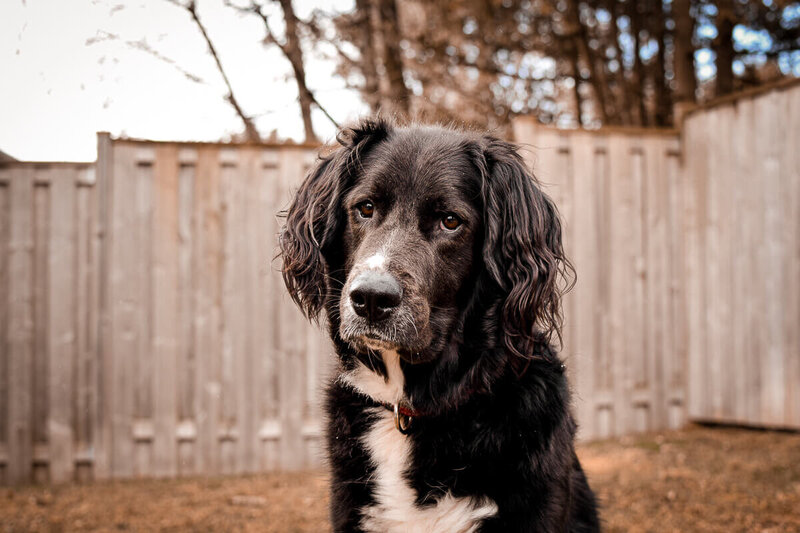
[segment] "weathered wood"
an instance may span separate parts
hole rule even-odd
[[[686,281],[684,267],[686,253],[682,230],[683,199],[680,168],[680,143],[678,139],[668,139],[665,143],[667,172],[666,177],[669,183],[669,218],[667,223],[669,238],[668,252],[669,276],[668,288],[670,297],[669,310],[671,318],[671,326],[665,338],[667,345],[664,352],[664,390],[667,395],[668,408],[668,427],[675,429],[683,425],[686,418],[686,374],[688,347],[687,334],[687,316]]]
[[[685,162],[683,176],[684,210],[686,249],[687,313],[690,328],[688,334],[689,358],[688,409],[690,417],[697,417],[706,412],[707,406],[705,399],[707,387],[707,378],[706,365],[707,361],[705,311],[705,262],[704,258],[705,240],[705,180],[697,177],[707,175],[705,140],[706,136],[704,116],[696,115],[687,120],[684,132],[683,151]]]
[[[92,442],[94,454],[92,468],[92,476],[101,479],[110,478],[112,471],[113,443],[113,421],[112,416],[114,409],[112,394],[114,381],[113,362],[113,331],[112,324],[113,312],[112,308],[113,296],[111,279],[114,223],[112,218],[114,193],[113,186],[114,158],[111,138],[109,133],[98,133],[98,157],[96,165],[97,213],[97,295],[96,299],[97,311],[97,323],[96,327],[97,345],[96,397],[95,425]]]
[[[50,198],[48,214],[50,235],[47,243],[40,243],[49,248],[47,269],[48,279],[46,284],[41,284],[47,288],[46,331],[48,364],[40,379],[47,379],[47,429],[42,442],[49,441],[50,463],[49,467],[50,479],[56,483],[72,480],[74,475],[74,420],[77,413],[73,412],[75,396],[76,342],[76,324],[78,313],[76,307],[76,238],[78,175],[74,171],[66,175],[52,176],[49,188]]]
[[[152,300],[151,321],[153,362],[152,391],[152,412],[147,413],[152,417],[154,425],[152,473],[157,476],[175,476],[177,469],[177,367],[179,336],[179,291],[181,281],[178,277],[179,271],[179,179],[178,150],[176,145],[163,145],[156,148],[153,170],[153,183],[152,188],[153,202],[152,233],[150,237],[153,243],[152,284]]]
[[[267,245],[259,248],[258,263],[262,274],[258,276],[257,305],[261,322],[257,330],[256,344],[259,357],[259,420],[258,437],[260,444],[259,468],[270,470],[278,468],[280,464],[279,440],[281,435],[279,390],[280,378],[279,323],[283,300],[275,296],[282,293],[283,283],[280,271],[281,265],[276,256],[278,250],[277,237],[280,225],[276,215],[283,206],[280,202],[281,194],[281,186],[279,174],[279,153],[274,150],[266,150],[261,152],[261,169],[264,175],[259,192],[263,207],[260,219]]]
[[[74,429],[75,451],[75,478],[80,481],[91,479],[95,460],[96,448],[92,445],[98,430],[96,422],[98,409],[98,370],[99,366],[98,339],[98,292],[99,286],[98,259],[100,242],[97,233],[98,205],[93,173],[83,170],[78,179],[80,185],[76,192],[76,212],[75,253],[76,257],[75,314],[75,345],[76,349],[74,393],[75,397]]]
[[[196,423],[200,452],[195,458],[198,472],[219,473],[219,453],[218,426],[220,418],[220,398],[221,394],[220,371],[222,313],[221,302],[222,270],[222,237],[221,172],[218,147],[204,147],[198,151],[195,203],[196,221],[194,245],[196,290],[194,299],[195,345],[197,349],[196,400],[198,411]]]
[[[31,402],[33,451],[32,464],[32,479],[38,483],[48,482],[48,464],[50,460],[47,442],[48,438],[47,421],[49,407],[50,385],[48,381],[50,363],[49,358],[49,349],[52,339],[49,338],[49,307],[48,294],[51,289],[49,275],[48,256],[50,252],[50,232],[51,172],[47,169],[36,169],[34,179],[33,202],[33,269],[32,274],[33,334],[33,349],[31,365]],[[72,194],[63,200],[71,204]],[[69,298],[69,294],[62,291],[61,295]],[[66,381],[71,381],[71,377],[68,373]],[[69,225],[74,221],[68,220],[65,225]],[[72,384],[66,384],[69,389]],[[69,320],[71,314],[65,319]]]
[[[0,168],[0,484],[7,484],[8,454],[7,448],[9,433],[8,407],[10,402],[9,391],[9,368],[10,346],[8,336],[9,329],[10,299],[9,301],[11,279],[9,273],[10,217],[10,203],[9,180],[12,172],[8,169]]]
[[[30,481],[32,472],[33,442],[32,423],[32,404],[31,400],[33,380],[31,375],[34,343],[33,278],[33,235],[34,221],[33,216],[34,168],[25,168],[9,183],[10,207],[10,236],[8,250],[9,280],[8,301],[9,311],[7,340],[8,352],[8,441],[7,446],[9,459],[6,478],[12,484]]]
[[[285,292],[281,290],[279,304],[282,311],[279,315],[279,372],[281,377],[279,397],[281,428],[280,453],[282,465],[287,468],[302,468],[304,461],[305,450],[302,432],[303,401],[304,395],[304,357],[307,346],[307,326],[301,313],[291,302]],[[284,150],[280,155],[279,173],[281,186],[279,198],[282,206],[288,205],[289,199],[303,178],[305,167],[303,160]]]
[[[111,430],[111,457],[109,475],[116,477],[129,477],[138,472],[133,460],[136,447],[143,445],[141,440],[134,441],[132,435],[136,410],[143,407],[136,405],[137,392],[140,388],[141,364],[140,357],[145,349],[145,358],[151,355],[150,345],[142,345],[149,340],[142,336],[142,299],[150,295],[149,286],[141,286],[139,279],[144,269],[142,262],[149,262],[149,254],[142,251],[142,237],[139,228],[142,224],[141,195],[137,186],[138,182],[147,181],[146,173],[152,169],[139,164],[134,150],[114,147],[110,191],[109,224],[111,233],[108,262],[108,312],[110,316],[108,366],[105,371],[110,373],[111,378],[105,400],[109,402]]]
[[[783,245],[785,249],[784,263],[786,267],[785,278],[785,286],[782,292],[785,302],[783,317],[783,325],[786,363],[785,384],[786,422],[792,427],[800,427],[800,329],[798,325],[800,321],[800,152],[797,148],[800,144],[800,127],[788,127],[785,131],[781,148],[781,185],[784,215],[783,228]],[[800,99],[795,91],[791,92],[787,91],[782,94],[783,103],[780,115],[791,125],[800,124]]]
[[[574,297],[577,303],[575,315],[571,319],[575,325],[574,357],[579,368],[578,393],[591,407],[582,411],[590,415],[579,422],[583,437],[590,438],[610,431],[610,406],[600,406],[596,401],[596,393],[605,390],[606,384],[598,378],[601,358],[597,317],[600,310],[598,301],[599,279],[602,275],[598,261],[600,242],[597,235],[602,229],[597,226],[597,197],[603,198],[602,187],[598,187],[597,172],[606,172],[605,168],[593,168],[594,145],[590,136],[577,134],[569,137],[569,153],[572,158],[572,175],[575,182],[575,243],[574,266],[578,272],[587,272],[585,276],[579,275],[574,291]],[[582,186],[577,185],[579,179]]]

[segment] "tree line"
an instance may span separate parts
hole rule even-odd
[[[316,9],[305,21],[296,15],[291,0],[225,0],[231,9],[263,20],[266,46],[277,46],[291,65],[307,141],[317,140],[310,111],[317,106],[335,123],[306,82],[304,50],[332,49],[338,73],[374,112],[427,120],[450,121],[502,131],[516,115],[533,115],[543,123],[570,126],[597,127],[603,125],[673,127],[683,109],[719,96],[800,74],[800,2],[781,0],[474,0],[358,0],[346,11]],[[224,71],[192,1],[169,0],[187,10],[204,35],[224,78]],[[237,104],[230,83],[228,99],[244,122],[247,137],[259,138],[251,119]],[[284,35],[276,36],[268,19],[280,13]]]

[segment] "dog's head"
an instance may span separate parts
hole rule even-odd
[[[339,136],[340,147],[320,161],[301,186],[289,209],[280,241],[284,279],[291,295],[311,319],[325,307],[335,342],[357,353],[375,349],[395,349],[407,363],[434,363],[449,347],[469,340],[469,345],[491,351],[495,346],[510,357],[529,358],[535,340],[560,334],[560,298],[571,268],[563,255],[559,217],[551,200],[540,189],[513,146],[496,138],[437,127],[397,127],[381,120],[367,120]]]

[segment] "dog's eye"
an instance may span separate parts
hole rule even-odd
[[[374,204],[368,200],[357,205],[357,209],[359,213],[362,218],[371,218],[374,213]]]
[[[456,215],[452,214],[448,214],[443,216],[441,220],[441,224],[442,228],[451,231],[456,230],[460,226],[462,222]]]

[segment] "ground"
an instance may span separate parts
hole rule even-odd
[[[580,445],[579,453],[592,486],[602,501],[602,516],[607,531],[637,531],[800,532],[800,434],[725,428],[693,427],[680,431],[656,433]],[[0,490],[0,531],[224,531],[319,532],[328,530],[326,480],[322,471],[235,477],[224,477],[171,480],[141,480]]]

